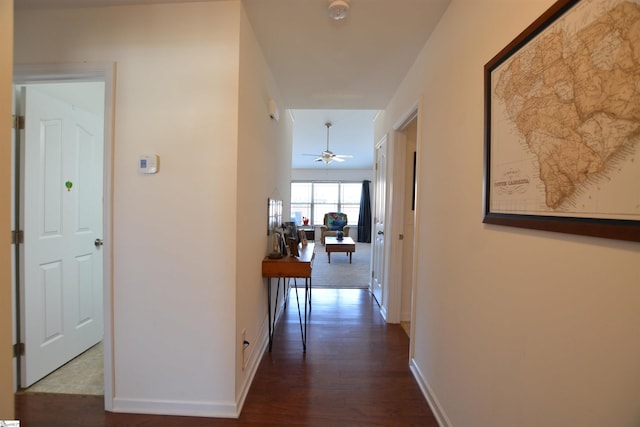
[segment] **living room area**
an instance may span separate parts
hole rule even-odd
[[[371,275],[371,232],[374,167],[374,137],[373,120],[378,110],[347,110],[297,109],[289,111],[294,119],[291,161],[291,193],[290,220],[301,230],[305,231],[307,239],[314,242],[316,254],[313,267],[313,286],[332,288],[369,288]],[[334,239],[327,247],[327,236]],[[342,240],[334,240],[341,234]]]
[[[291,219],[300,229],[305,231],[307,238],[316,244],[313,268],[313,288],[355,288],[368,289],[370,285],[371,257],[371,206],[370,189],[371,170],[359,170],[334,169],[330,171],[326,168],[316,173],[316,180],[312,179],[313,171],[293,170],[293,176],[306,179],[293,180],[291,184]]]

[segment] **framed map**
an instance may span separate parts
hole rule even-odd
[[[484,70],[485,120],[484,223],[505,225],[634,241],[640,241],[640,0],[562,0],[557,2],[512,42],[486,64]]]

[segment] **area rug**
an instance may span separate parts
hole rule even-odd
[[[356,250],[352,255],[352,262],[350,265],[348,254],[342,253],[331,253],[331,263],[329,264],[327,254],[324,247],[320,242],[316,242],[315,255],[312,272],[312,286],[320,288],[368,288],[370,280],[371,250],[371,243],[356,243]]]

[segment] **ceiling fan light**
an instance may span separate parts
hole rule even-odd
[[[348,0],[332,0],[329,5],[328,10],[329,17],[334,20],[339,20],[344,19],[347,15],[349,11],[350,7]]]
[[[314,162],[322,162],[328,165],[334,161],[341,162],[345,160],[342,158],[350,158],[354,156],[350,155],[335,154],[329,150],[329,130],[332,125],[331,121],[326,121],[325,125],[327,129],[327,135],[326,150],[321,153],[320,155],[304,154],[303,155],[311,156],[315,156]]]

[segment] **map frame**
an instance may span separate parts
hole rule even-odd
[[[496,95],[493,90],[493,72],[502,64],[523,49],[548,27],[561,17],[571,14],[572,8],[584,0],[560,0],[555,3],[484,66],[484,162],[483,197],[483,223],[540,230],[629,241],[640,241],[640,221],[594,217],[582,217],[568,216],[546,211],[544,215],[503,212],[492,211],[492,196],[491,189],[493,180],[491,176],[492,166],[491,162],[492,148],[499,149],[491,145],[498,144],[497,139],[492,138],[492,102],[497,102]]]

